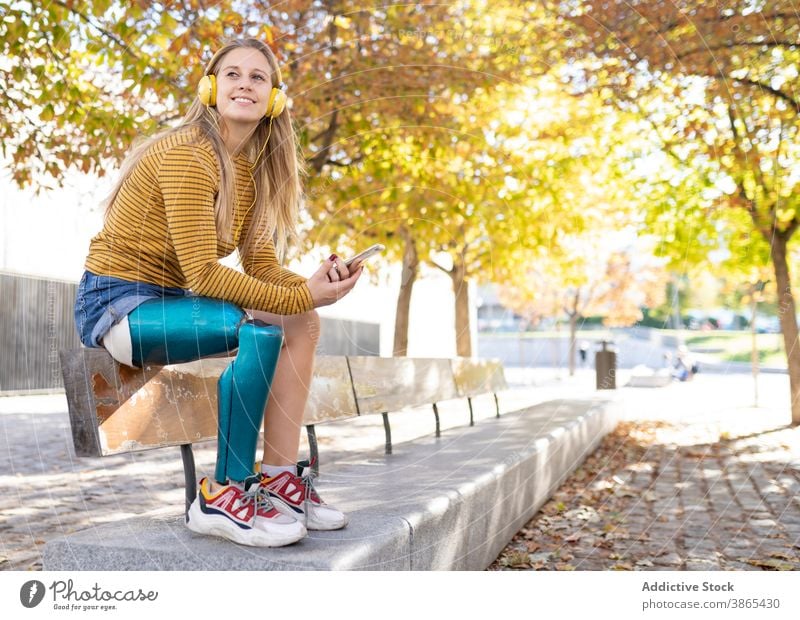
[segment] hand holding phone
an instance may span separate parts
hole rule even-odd
[[[344,261],[348,269],[352,271],[352,268],[357,266],[369,258],[381,252],[385,249],[385,246],[381,244],[375,244],[356,255]]]

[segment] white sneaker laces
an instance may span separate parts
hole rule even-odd
[[[252,490],[245,491],[243,495],[243,503],[255,502],[254,503],[257,514],[260,508],[268,511],[274,509],[274,506],[269,497],[268,491],[258,482],[251,485]]]
[[[309,504],[312,493],[318,496],[313,481],[316,476],[310,466],[301,478],[305,488],[304,508],[305,518],[305,522],[306,528],[308,524]]]

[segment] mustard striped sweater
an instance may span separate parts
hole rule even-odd
[[[243,273],[219,264],[218,260],[234,251],[233,245],[218,238],[215,221],[214,202],[220,181],[216,156],[208,139],[197,128],[188,128],[159,141],[150,147],[122,186],[109,212],[102,231],[92,239],[85,267],[92,273],[172,287],[188,288],[198,295],[230,301],[241,307],[281,314],[294,314],[312,310],[313,303],[305,278],[279,266],[272,240],[251,255],[242,254]],[[249,161],[243,154],[235,157],[237,206],[234,218],[234,230],[241,231],[235,244],[246,237],[252,218],[253,185],[249,172]]]

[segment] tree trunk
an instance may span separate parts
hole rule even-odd
[[[575,292],[574,296],[571,301],[573,306],[567,312],[569,319],[569,335],[568,360],[569,376],[574,376],[576,364],[576,340],[578,319],[580,318],[579,307],[580,309],[580,289],[578,288]],[[588,295],[589,298],[593,297],[591,292]],[[584,303],[584,308],[587,306]]]
[[[419,262],[415,241],[410,231],[403,227],[400,232],[405,242],[400,289],[397,301],[393,351],[393,356],[407,356],[410,304],[413,286],[417,275]]]
[[[673,273],[674,283],[673,281],[672,299],[671,303],[672,309],[672,315],[671,320],[673,324],[673,329],[678,330],[682,329],[683,327],[681,316],[681,310],[679,286],[679,276]]]
[[[787,247],[788,235],[776,233],[772,239],[771,248],[771,254],[776,280],[778,295],[778,312],[787,358],[787,363],[790,382],[790,397],[793,425],[800,425],[800,342],[798,342],[798,326],[796,316],[796,306],[791,289],[789,268],[787,262]]]
[[[454,261],[453,269],[450,273],[452,281],[455,298],[455,324],[456,334],[457,356],[468,357],[472,356],[471,345],[471,339],[469,309],[469,302],[468,283],[465,278],[466,274],[466,266],[461,261]]]
[[[569,313],[569,346],[568,353],[569,375],[574,377],[576,365],[576,339],[578,319],[579,317],[577,311]]]

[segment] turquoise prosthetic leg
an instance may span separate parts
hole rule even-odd
[[[141,367],[146,363],[163,365],[191,361],[210,355],[233,351],[238,345],[237,331],[247,316],[238,306],[219,300],[199,297],[169,297],[145,301],[128,315],[132,345],[132,359],[135,366]]]
[[[246,314],[235,305],[214,299],[202,297],[169,297],[145,301],[128,315],[131,336],[134,366],[140,367],[148,363],[163,365],[191,361],[210,355],[234,351],[238,347],[236,358],[221,375],[218,384],[218,447],[215,477],[218,482],[243,481],[253,473],[258,436],[283,340],[281,328],[255,320],[246,320]]]
[[[239,350],[235,359],[221,375],[218,384],[218,446],[215,479],[222,484],[229,479],[240,482],[253,474],[258,435],[283,340],[281,329],[258,321],[247,321],[239,330]]]

